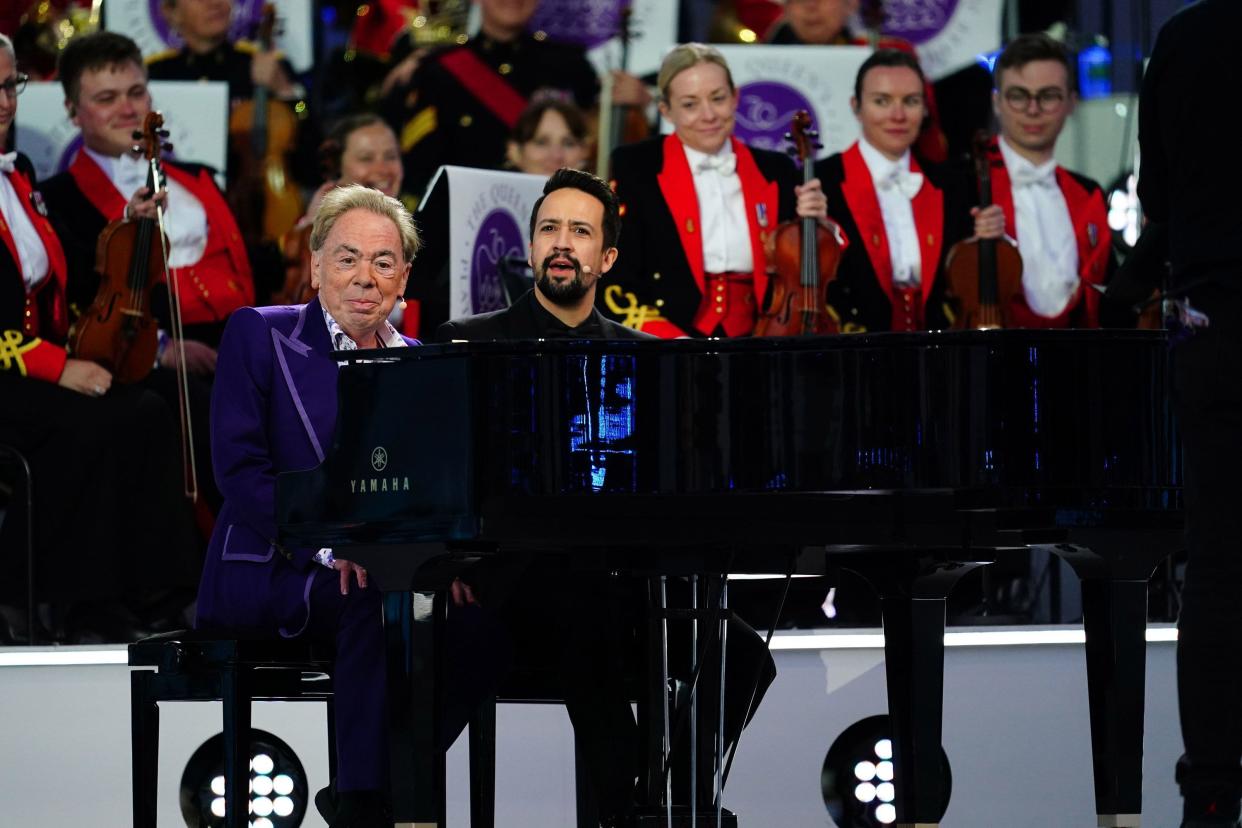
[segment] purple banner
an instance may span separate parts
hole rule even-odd
[[[251,39],[255,34],[256,28],[262,16],[264,0],[234,0],[232,16],[229,33],[229,39],[232,43],[240,39]],[[161,39],[171,48],[180,48],[183,44],[182,39],[170,27],[161,9],[161,0],[148,0],[150,20]]]
[[[618,35],[622,9],[631,5],[631,0],[542,0],[528,26],[529,31],[544,31],[552,41],[575,44],[592,49]]]
[[[485,217],[476,234],[470,274],[472,312],[477,314],[501,309],[507,306],[500,273],[501,263],[505,258],[514,257],[523,258],[525,253],[522,234],[517,222],[509,211],[502,209],[494,209]]]

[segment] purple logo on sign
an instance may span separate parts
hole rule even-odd
[[[493,209],[484,219],[475,238],[470,277],[472,313],[481,313],[501,309],[506,306],[505,296],[501,280],[500,269],[504,260],[511,257],[525,258],[521,230],[510,212],[500,209]]]
[[[782,151],[789,145],[784,136],[789,132],[792,117],[800,110],[806,109],[811,115],[813,126],[818,124],[817,113],[806,98],[799,92],[786,84],[770,81],[762,81],[741,85],[736,119],[735,134],[738,139],[751,146],[763,149]]]
[[[916,45],[920,45],[938,36],[951,19],[960,0],[884,0],[885,22],[883,26],[883,33],[905,39]]]
[[[229,41],[252,37],[258,22],[262,17],[263,0],[234,0],[232,18],[229,31]],[[183,42],[179,35],[170,28],[161,8],[161,0],[148,0],[149,18],[156,32],[164,43],[171,48],[180,48]]]
[[[528,26],[529,31],[543,31],[553,41],[576,44],[589,48],[597,46],[616,36],[620,26],[620,14],[623,7],[631,6],[631,0],[542,0]]]

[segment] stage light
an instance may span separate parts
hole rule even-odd
[[[877,828],[895,823],[897,816],[894,800],[901,780],[896,778],[888,716],[872,716],[851,725],[834,741],[825,758],[821,774],[821,785],[825,804],[832,820],[838,828]],[[944,800],[940,815],[947,809],[951,784],[951,776],[947,757],[941,750]]]
[[[309,798],[305,770],[293,750],[276,735],[252,728],[249,743],[250,749],[248,795],[245,799],[250,828],[298,828],[305,815]],[[225,814],[225,792],[223,734],[217,734],[202,744],[191,757],[182,775],[180,793],[181,811],[187,826],[223,826]]]

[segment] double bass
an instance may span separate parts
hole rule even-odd
[[[946,273],[949,299],[959,307],[953,328],[982,330],[1011,327],[1010,312],[1014,299],[1022,296],[1022,259],[1014,242],[1007,237],[999,239],[972,238],[957,243],[950,251],[946,260]],[[973,156],[978,186],[979,207],[983,209],[992,205],[990,138],[987,132],[981,130],[974,138]]]
[[[827,288],[835,276],[845,244],[840,228],[829,220],[826,228],[815,217],[806,217],[783,223],[777,227],[770,240],[769,260],[776,267],[772,282],[772,295],[768,308],[758,319],[753,334],[757,336],[805,336],[839,333],[838,321],[827,303]],[[814,178],[814,150],[819,146],[809,113],[803,109],[794,115],[788,137],[802,166],[803,184],[809,184]]]

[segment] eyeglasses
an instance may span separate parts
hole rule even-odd
[[[1031,101],[1036,100],[1040,112],[1051,113],[1058,111],[1064,104],[1066,99],[1065,91],[1057,88],[1045,88],[1033,93],[1022,87],[1014,87],[1007,88],[1003,93],[1003,97],[1007,105],[1015,111],[1026,111],[1029,107]]]
[[[0,84],[0,93],[7,93],[7,95],[14,98],[22,93],[26,87],[29,77],[25,74],[19,73]]]

